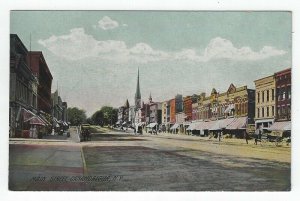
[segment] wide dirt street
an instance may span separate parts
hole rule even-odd
[[[194,136],[167,134],[149,135],[151,134],[138,135],[117,131],[103,130],[99,133],[92,135],[92,140],[87,142],[79,142],[78,136],[74,127],[71,131],[71,138],[32,140],[10,139],[10,147],[9,186],[10,190],[80,190],[103,191],[270,191],[285,191],[290,190],[290,178],[291,148],[285,145],[277,147],[273,144],[260,145],[254,145],[252,140],[247,146],[244,140],[232,139],[223,139],[220,143],[215,139],[211,139]]]

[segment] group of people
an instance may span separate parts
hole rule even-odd
[[[91,140],[91,135],[89,134],[91,134],[89,130],[90,129],[85,128],[87,129],[82,129],[81,132],[82,137],[83,135],[83,139],[84,141]]]

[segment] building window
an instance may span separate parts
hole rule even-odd
[[[275,96],[275,89],[272,89],[272,99],[274,102]]]
[[[262,117],[264,117],[264,108],[262,108]]]
[[[267,117],[269,117],[269,107],[267,107]]]
[[[277,98],[279,102],[281,99],[281,89],[279,88],[277,88],[277,94],[278,98]]]
[[[259,104],[260,100],[260,93],[258,91],[257,96],[257,101]]]
[[[273,106],[272,106],[272,115],[273,117],[275,113],[274,109],[275,111],[275,107]]]
[[[265,91],[267,92],[267,103],[269,100],[269,90]]]
[[[260,116],[260,110],[261,109],[257,108],[257,118],[261,117]]]
[[[287,90],[287,95],[288,93],[287,97],[288,95],[288,99],[291,99],[291,87],[289,86]]]
[[[264,91],[262,91],[262,102],[264,102]]]
[[[282,108],[281,114],[284,115],[286,114],[286,107],[284,105]]]
[[[287,91],[283,90],[282,97],[283,100],[287,99],[286,98],[286,92]]]

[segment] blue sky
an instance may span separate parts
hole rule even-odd
[[[178,93],[185,95],[204,92],[209,93],[213,87],[221,92],[227,89],[231,82],[237,86],[246,85],[254,89],[254,80],[292,66],[291,47],[292,17],[290,12],[210,12],[122,11],[11,11],[11,33],[17,33],[29,50],[30,33],[32,37],[32,50],[42,50],[54,78],[51,90],[56,90],[58,81],[61,97],[68,102],[69,106],[75,106],[86,109],[88,116],[105,104],[117,107],[124,104],[126,99],[132,104],[136,87],[137,68],[140,68],[140,80],[142,99],[147,101],[150,91],[155,102],[173,98]]]

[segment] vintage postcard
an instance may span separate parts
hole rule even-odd
[[[9,190],[14,191],[291,191],[291,101],[292,81],[292,13],[287,11],[96,11],[47,11],[11,10],[10,16],[9,153]]]

